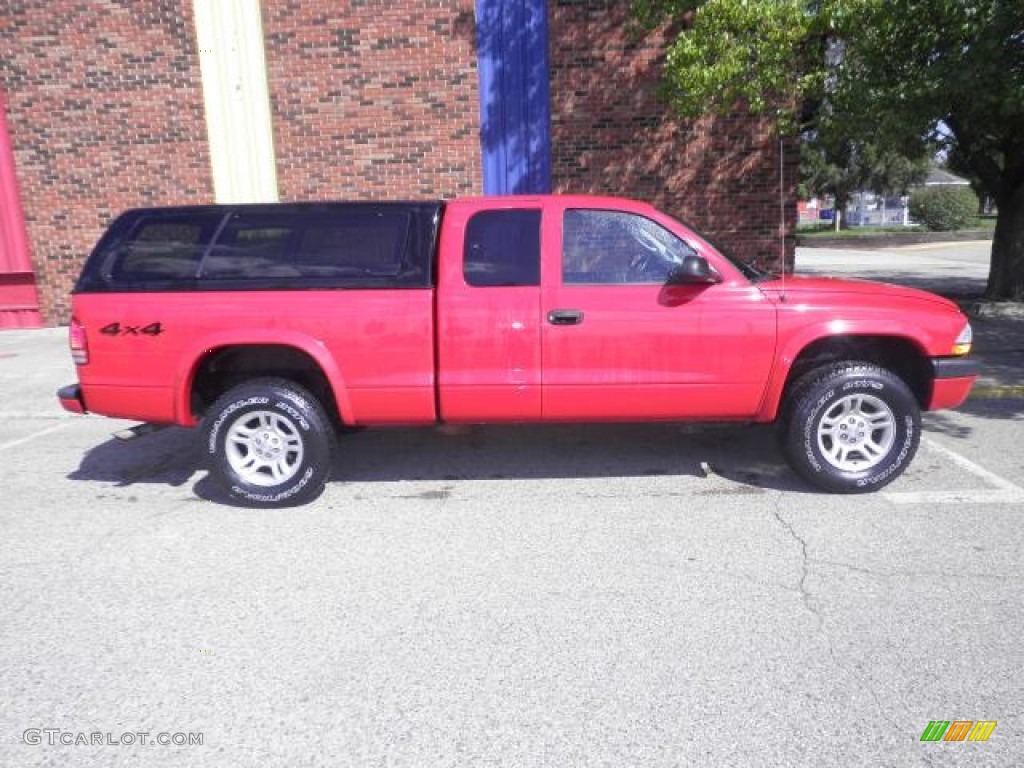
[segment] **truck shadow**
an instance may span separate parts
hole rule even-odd
[[[197,431],[173,427],[169,427],[125,441],[113,438],[89,450],[82,459],[78,468],[67,476],[73,480],[108,482],[120,488],[141,483],[164,484],[175,487],[185,485],[200,468],[198,435]]]
[[[437,429],[369,430],[341,438],[335,480],[385,482],[408,480],[541,479],[664,476],[697,477],[716,475],[764,490],[810,491],[808,487],[788,469],[777,447],[772,427],[739,425],[615,424],[462,426]]]
[[[710,491],[732,492],[720,477],[754,491],[781,490],[803,493],[816,493],[786,466],[776,442],[774,427],[761,425],[701,425],[651,424],[575,425],[527,425],[373,429],[340,436],[332,482],[364,483],[433,480],[538,479],[665,476],[708,478]],[[145,482],[181,487],[203,471],[198,431],[171,427],[124,442],[112,439],[90,450],[69,478],[74,480],[107,482],[123,487]],[[227,504],[234,503],[204,474],[192,488],[202,499]]]

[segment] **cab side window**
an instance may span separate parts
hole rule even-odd
[[[618,211],[575,209],[565,211],[563,226],[562,280],[564,284],[663,284],[672,269],[682,264],[684,258],[689,255],[696,255],[696,251],[662,226],[642,216]]]
[[[479,287],[521,286],[538,286],[540,281],[540,233],[541,211],[526,209],[498,209],[478,212],[470,219],[467,228],[464,253],[464,276],[468,285]]]

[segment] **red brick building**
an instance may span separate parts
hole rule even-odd
[[[526,169],[509,190],[614,193],[648,200],[721,240],[748,259],[778,259],[778,146],[765,125],[744,115],[687,122],[673,119],[658,98],[660,40],[656,34],[639,41],[628,35],[626,3],[602,0],[181,0],[11,0],[0,7],[0,327],[67,321],[68,294],[83,259],[113,215],[127,207],[243,199],[248,189],[259,199],[440,198],[502,190],[496,175]],[[796,154],[786,156],[787,199],[795,200]],[[786,208],[790,227],[795,220],[794,203]]]

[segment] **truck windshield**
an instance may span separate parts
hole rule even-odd
[[[738,258],[733,251],[705,234],[700,233],[699,237],[709,244],[743,274],[750,282],[759,282],[774,279],[775,275],[771,272],[751,263],[745,262]],[[685,223],[680,221],[681,225],[694,232],[698,232],[694,228]]]
[[[762,268],[756,264],[743,262],[741,261],[730,251],[717,244],[713,244],[717,250],[744,274],[751,282],[759,282],[773,279],[777,276],[770,271]]]
[[[753,264],[742,261],[729,249],[713,239],[703,234],[700,236],[710,244],[748,279],[752,282],[759,282],[772,279],[776,276],[771,272]]]

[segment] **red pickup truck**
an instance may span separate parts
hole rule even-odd
[[[922,291],[868,282],[774,276],[732,258],[683,224],[639,201],[586,196],[523,196],[432,202],[328,203],[134,209],[117,218],[89,257],[74,291],[69,343],[80,381],[57,394],[67,410],[200,428],[212,475],[236,498],[256,506],[297,504],[315,497],[327,482],[338,427],[448,423],[615,421],[779,421],[784,452],[794,469],[817,487],[836,492],[865,492],[888,484],[906,468],[920,443],[920,411],[956,407],[966,398],[979,370],[968,356],[972,340],[969,322],[952,302]]]

